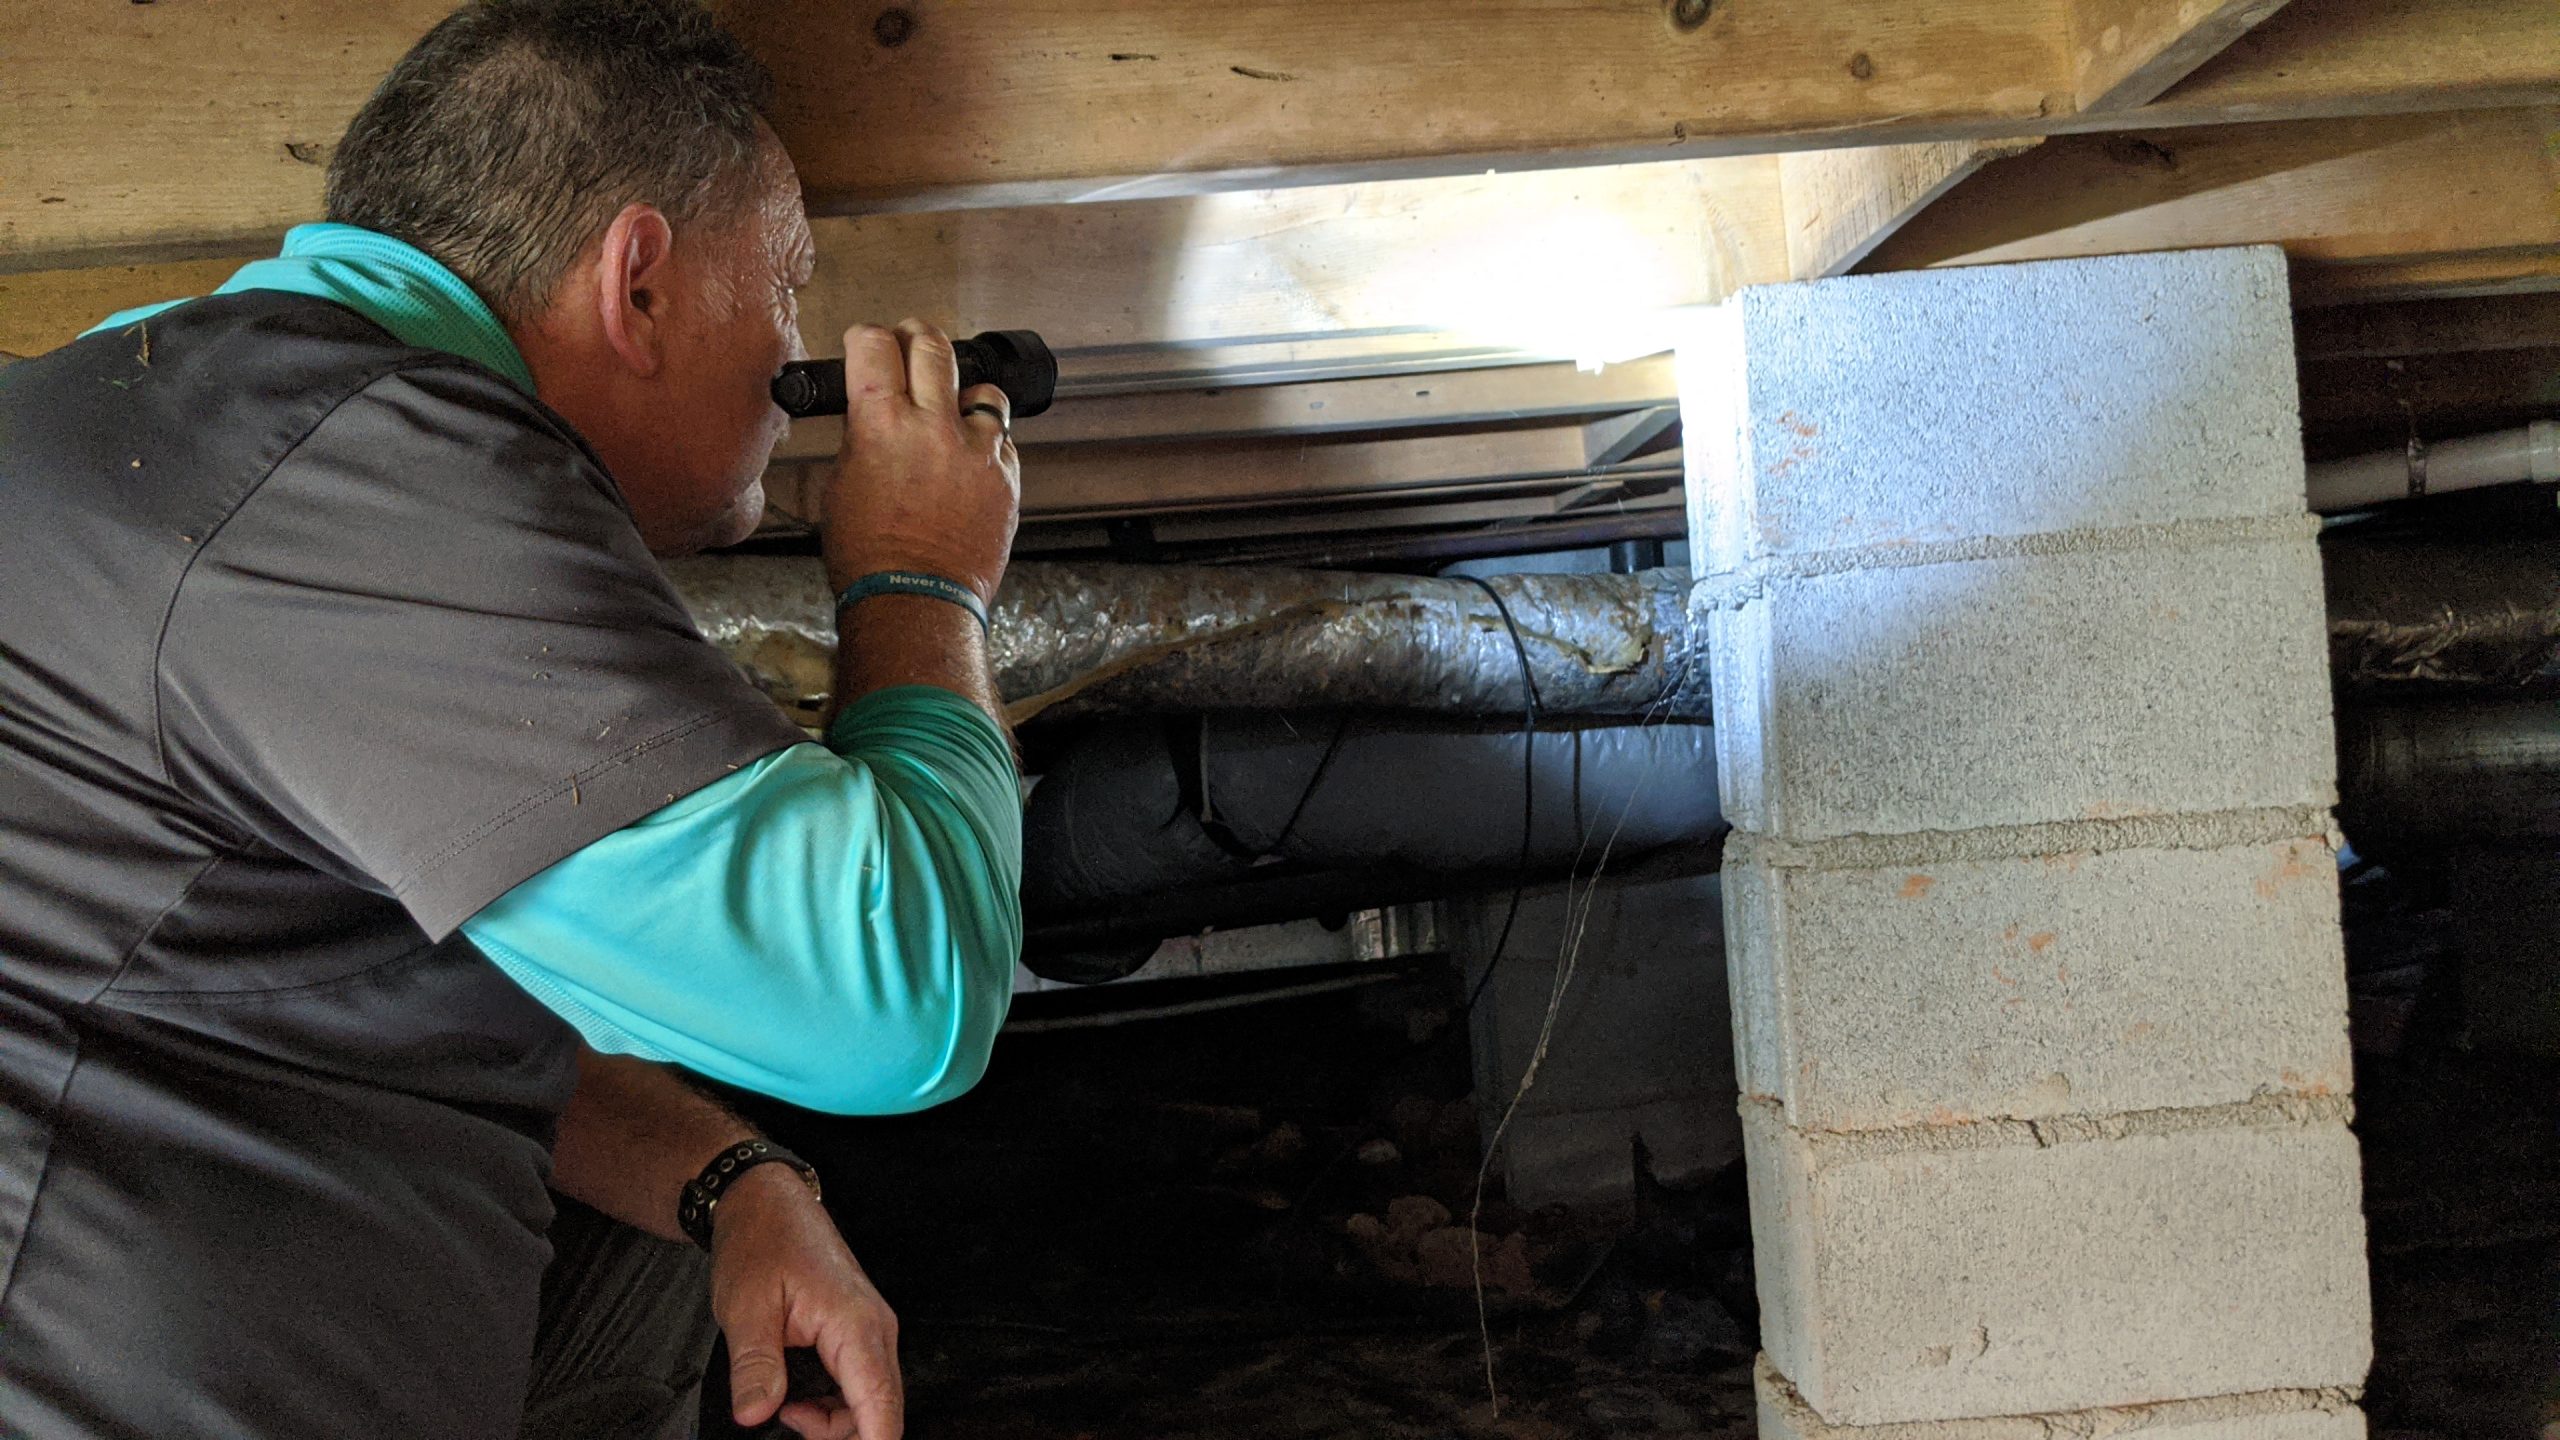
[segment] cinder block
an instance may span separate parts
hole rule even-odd
[[[1917,1422],[1867,1427],[1829,1425],[1811,1411],[1764,1359],[1756,1371],[1759,1440],[2055,1440],[2056,1436],[2139,1437],[2143,1440],[2366,1440],[2367,1426],[2361,1409],[2323,1397],[2219,1397],[2203,1402],[2053,1416],[2012,1416],[1989,1419]]]
[[[2356,1140],[2343,1124],[2238,1126],[2053,1143],[1966,1145],[1962,1127],[1840,1140],[1791,1129],[1768,1104],[1744,1106],[1764,1346],[1770,1359],[1828,1424],[1869,1425],[2137,1406],[2179,1398],[2360,1385],[2372,1357]]]
[[[2334,855],[2324,837],[2213,850],[2134,850],[1844,870],[1779,869],[1754,859],[1727,861],[1727,923],[1738,1064],[1746,1091],[1779,1100],[1796,1126],[1842,1130],[2233,1104],[2267,1093],[2344,1094],[2352,1085]]]
[[[1684,341],[1683,401],[1707,423],[1688,429],[1704,493],[1703,572],[1726,573],[1759,558],[1880,545],[2301,513],[2305,492],[2290,301],[2282,252],[2252,247],[1865,276],[1747,289]]]
[[[2329,806],[2335,769],[2319,567],[2309,540],[2282,539],[1967,561],[1771,579],[1759,597],[1709,616],[1726,812],[1742,828],[1793,840],[2263,807]]]

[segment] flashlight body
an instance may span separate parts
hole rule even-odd
[[[953,342],[961,390],[980,384],[993,384],[1007,395],[1014,419],[1037,415],[1048,409],[1055,395],[1058,373],[1055,357],[1039,335],[1027,330],[986,332]],[[776,405],[795,418],[845,413],[848,401],[843,360],[839,358],[789,362],[771,384],[771,394]]]

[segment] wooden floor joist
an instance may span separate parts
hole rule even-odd
[[[1786,154],[1778,160],[1792,279],[1817,279],[1847,273],[1922,210],[1992,161],[2008,157],[2041,142],[1956,140],[1881,147],[1857,147]]]
[[[2150,102],[2283,8],[2287,0],[2076,0],[2070,15],[2070,62],[2079,111],[2096,114],[2127,110]]]
[[[2281,243],[2294,259],[2298,299],[2311,304],[2560,287],[2560,105],[2054,138],[2029,153],[1987,168],[1915,217],[1875,251],[1862,268],[1888,270],[2252,243]]]
[[[1135,0],[1074,4],[1051,0],[731,0],[724,10],[780,74],[779,122],[821,210],[1037,203],[1758,151],[2034,135],[2071,130],[2513,103],[2560,94],[2560,31],[2547,0],[2294,0],[2149,105],[2110,109],[2173,76],[2267,8],[2219,0],[1955,0],[1920,8],[1895,0],[1566,0],[1489,8],[1410,0]],[[8,104],[0,107],[0,270],[218,254],[258,245],[314,212],[328,148],[371,85],[450,0],[284,0],[262,6],[24,0],[0,10],[0,53],[9,56]]]
[[[1641,166],[1458,177],[1075,206],[872,215],[818,221],[818,275],[802,293],[803,332],[817,353],[834,353],[843,327],[918,314],[966,333],[985,328],[1036,328],[1070,361],[1071,377],[1170,375],[1208,384],[1240,365],[1285,360],[1287,351],[1325,348],[1347,357],[1474,349],[1569,354],[1586,338],[1624,357],[1660,348],[1661,340],[1613,343],[1609,329],[1668,307],[1716,302],[1742,284],[1789,278],[1776,158],[1744,157]],[[39,354],[119,308],[206,291],[246,255],[228,259],[0,275],[0,350]]]

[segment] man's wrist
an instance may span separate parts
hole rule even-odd
[[[742,1224],[752,1224],[757,1215],[778,1206],[822,1205],[818,1194],[796,1173],[781,1165],[763,1166],[740,1178],[713,1215],[711,1235],[716,1244],[719,1235]]]
[[[711,1248],[720,1216],[735,1197],[763,1194],[771,1179],[763,1171],[787,1178],[814,1202],[819,1198],[819,1183],[815,1170],[793,1153],[767,1140],[752,1137],[729,1146],[710,1159],[698,1175],[683,1186],[678,1199],[677,1222],[685,1236],[707,1251]]]
[[[927,599],[955,607],[975,620],[982,634],[990,633],[991,625],[987,604],[970,585],[943,575],[925,571],[902,569],[869,572],[840,588],[835,607],[838,616],[866,600],[896,595]]]

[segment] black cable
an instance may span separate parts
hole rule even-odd
[[[1334,732],[1291,811],[1266,848],[1266,853],[1277,854],[1291,835],[1341,748],[1351,723],[1351,712],[1345,711],[1338,717]]]
[[[1174,767],[1184,786],[1185,802],[1211,840],[1231,856],[1252,863],[1279,856],[1342,748],[1354,716],[1349,710],[1339,713],[1332,735],[1282,826],[1265,846],[1256,849],[1247,845],[1214,811],[1207,783],[1210,758],[1208,716],[1202,715],[1194,729],[1196,766],[1186,771],[1178,753]]]
[[[1524,687],[1522,735],[1523,759],[1522,771],[1523,813],[1520,847],[1515,867],[1514,884],[1505,919],[1484,969],[1460,1011],[1461,1017],[1471,1013],[1501,962],[1522,903],[1532,855],[1535,811],[1535,745],[1541,702],[1520,629],[1501,594],[1484,579],[1472,575],[1459,577],[1477,586],[1492,600],[1511,640]]]

